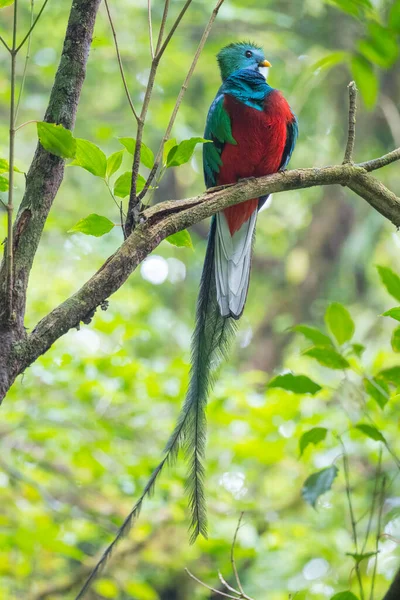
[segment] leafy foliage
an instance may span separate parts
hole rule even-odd
[[[333,483],[339,471],[337,467],[333,465],[313,474],[308,477],[303,486],[302,491],[302,495],[305,501],[315,508],[316,503],[319,497],[331,489]]]
[[[115,225],[107,218],[93,213],[77,222],[69,231],[69,233],[78,232],[97,237],[100,237],[109,232]]]

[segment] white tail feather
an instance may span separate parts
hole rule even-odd
[[[218,302],[222,316],[232,316],[238,318],[242,313],[246,299],[249,282],[253,236],[257,218],[257,210],[250,217],[232,237],[224,213],[218,213],[216,217],[217,222],[215,242],[215,277]]]

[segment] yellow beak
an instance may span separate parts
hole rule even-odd
[[[259,63],[260,68],[261,67],[270,67],[272,66],[270,62],[267,60],[265,60]]]

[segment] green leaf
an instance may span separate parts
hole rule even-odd
[[[5,159],[1,159],[0,157],[0,173],[8,173],[9,171],[9,162]],[[18,173],[22,173],[23,175],[23,171],[14,166],[13,170]]]
[[[131,171],[127,171],[120,176],[116,181],[114,187],[114,195],[119,197],[124,198],[130,194],[131,186],[131,181],[132,175]],[[136,193],[140,193],[144,187],[146,180],[140,175],[138,175],[136,187]]]
[[[316,359],[321,365],[331,369],[345,369],[349,367],[348,361],[340,354],[332,348],[328,347],[321,347],[315,346],[305,351],[304,354],[311,357]]]
[[[342,304],[335,302],[328,306],[325,315],[325,320],[328,328],[336,339],[339,344],[341,345],[350,340],[354,333],[355,328],[354,323],[347,309]]]
[[[386,288],[389,294],[393,297],[400,302],[400,278],[393,270],[388,267],[378,265],[377,268],[380,278],[383,284]]]
[[[151,169],[154,164],[154,155],[151,149],[149,148],[142,142],[141,147],[140,156],[140,160],[145,167]],[[134,155],[136,144],[135,138],[125,137],[118,138],[120,142],[126,149],[130,154]]]
[[[124,152],[124,150],[123,150],[112,153],[107,159],[107,162],[106,175],[108,178],[112,176],[120,167],[122,163]]]
[[[0,9],[11,5],[14,3],[14,0],[0,0]]]
[[[75,159],[70,165],[79,166],[96,176],[104,178],[106,174],[107,164],[107,159],[105,153],[97,146],[88,140],[76,138],[76,154]]]
[[[398,33],[400,33],[400,0],[396,0],[398,1],[394,2],[390,10],[389,15],[389,20],[388,22],[391,29]]]
[[[0,192],[4,192],[8,190],[9,188],[9,184],[8,179],[3,176],[0,176]]]
[[[380,378],[382,378],[388,383],[392,384],[396,386],[400,386],[400,366],[394,366],[380,371],[377,376]]]
[[[400,307],[395,307],[391,309],[390,309],[382,314],[382,316],[388,316],[398,321],[400,321]]]
[[[39,139],[42,146],[50,153],[65,159],[70,158],[75,158],[76,152],[76,140],[70,131],[64,128],[61,124],[57,125],[52,123],[38,122],[37,125],[37,130]]]
[[[369,38],[362,40],[357,44],[360,51],[368,60],[382,68],[386,69],[391,67],[396,62],[398,55],[398,47],[396,38],[390,30],[376,22],[371,22],[368,24]]]
[[[93,213],[82,219],[75,224],[72,228],[68,230],[68,233],[79,232],[97,237],[100,237],[107,233],[114,227],[114,223],[113,223],[107,218],[103,216],[99,215]]]
[[[333,482],[337,475],[339,470],[335,465],[333,465],[313,474],[307,478],[302,489],[302,495],[305,501],[315,508],[315,505],[319,497],[331,489]]]
[[[179,247],[187,247],[193,249],[193,245],[191,237],[187,229],[182,231],[178,232],[167,237],[166,240],[168,242],[172,245]]]
[[[399,326],[393,331],[391,339],[391,345],[394,352],[399,353],[400,351],[400,326]]]
[[[384,408],[389,399],[389,389],[383,378],[378,378],[369,378],[371,379],[364,378],[364,386],[366,391],[377,403],[382,410]]]
[[[212,143],[211,140],[207,140],[203,138],[199,137],[194,137],[187,140],[182,141],[176,146],[172,147],[168,154],[166,166],[169,168],[175,166],[179,166],[188,162],[191,158],[193,154],[195,148],[197,144],[202,143]]]
[[[300,438],[299,443],[300,456],[302,456],[306,448],[311,444],[316,445],[325,439],[328,431],[326,428],[320,427],[315,427],[302,434]]]
[[[345,554],[352,557],[355,561],[357,565],[361,563],[364,560],[377,555],[377,552],[358,553],[354,553],[346,552]]]
[[[342,591],[332,596],[330,600],[358,600],[358,598],[355,594],[350,591]]]
[[[379,441],[385,443],[386,443],[386,441],[384,437],[380,431],[375,427],[371,425],[360,423],[362,424],[358,424],[354,427],[357,429],[361,432],[366,436],[375,441]]]
[[[372,109],[376,102],[379,89],[379,82],[374,70],[370,62],[361,56],[354,56],[351,61],[351,69],[353,77],[356,82],[357,86],[360,91],[364,101],[365,105],[368,109]]]
[[[163,164],[166,165],[167,159],[169,153],[172,148],[178,145],[176,140],[175,138],[171,138],[164,144],[163,153]]]
[[[317,393],[322,389],[321,386],[316,383],[308,377],[304,375],[295,375],[291,373],[287,373],[282,375],[278,375],[271,380],[268,385],[269,388],[279,388],[299,394],[309,394],[313,395]]]
[[[331,339],[316,328],[306,325],[300,324],[291,328],[291,330],[297,332],[302,333],[305,337],[318,346],[332,345]]]
[[[352,352],[358,357],[360,358],[364,352],[365,350],[365,346],[361,344],[357,343],[355,343],[351,345]]]
[[[133,598],[143,600],[158,600],[159,597],[157,593],[148,583],[136,581],[127,582],[124,586],[124,590]]]
[[[93,589],[104,598],[116,598],[119,593],[118,587],[115,582],[109,579],[102,578],[96,581],[93,585]]]

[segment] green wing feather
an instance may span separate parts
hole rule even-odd
[[[205,130],[204,137],[213,141],[213,144],[203,144],[203,165],[205,182],[207,187],[212,187],[217,185],[217,177],[222,163],[221,156],[225,143],[236,144],[236,142],[232,135],[231,123],[230,118],[224,107],[224,95],[219,93],[211,105],[208,113]]]

